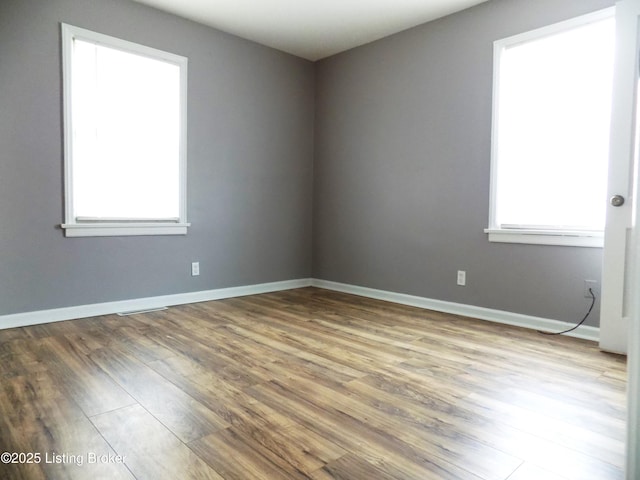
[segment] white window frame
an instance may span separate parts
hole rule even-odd
[[[575,28],[604,19],[615,17],[615,6],[540,28],[495,41],[494,45],[492,129],[489,226],[484,231],[488,236],[489,242],[592,247],[602,248],[604,243],[604,231],[594,230],[580,230],[545,228],[534,229],[513,227],[509,228],[502,227],[498,224],[496,216],[497,199],[498,157],[497,150],[499,130],[499,101],[501,62],[501,53],[510,46],[538,39]]]
[[[187,99],[187,68],[188,58],[74,26],[61,23],[62,41],[63,103],[64,127],[64,137],[65,223],[61,224],[67,237],[110,236],[155,235],[185,235],[190,225],[187,221]],[[87,219],[77,218],[74,211],[73,186],[73,155],[72,78],[71,74],[73,45],[74,39],[82,40],[159,60],[176,65],[180,70],[179,175],[179,217],[175,219]]]

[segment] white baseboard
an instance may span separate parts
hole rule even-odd
[[[555,320],[469,305],[432,299],[387,291],[316,279],[312,279],[312,286],[391,302],[406,305],[479,319],[509,325],[544,331],[562,331],[572,327],[572,324]],[[590,326],[581,326],[565,335],[593,341],[599,342],[599,328]]]
[[[113,314],[120,312],[155,309],[168,306],[193,303],[279,291],[304,287],[312,285],[311,279],[297,279],[291,280],[211,290],[119,301],[30,312],[0,316],[0,329],[19,327],[68,320]]]
[[[4,329],[125,312],[155,309],[168,306],[202,302],[292,289],[312,286],[436,311],[459,315],[537,330],[550,331],[561,331],[571,327],[571,324],[555,320],[445,301],[323,280],[308,278],[210,290],[119,301],[30,312],[0,316],[0,329]],[[582,326],[566,335],[599,342],[599,328],[588,326]]]

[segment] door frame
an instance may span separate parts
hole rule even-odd
[[[627,309],[628,329],[626,339],[628,351],[627,408],[627,428],[625,478],[629,480],[640,478],[640,230],[640,176],[639,172],[640,122],[640,0],[619,0],[616,5],[616,28],[617,32],[616,63],[616,74],[622,77],[614,79],[614,88],[611,145],[611,155],[620,155],[629,162],[630,170],[635,173],[629,177],[629,191],[633,193],[628,203],[631,209],[628,247],[625,251],[626,274],[623,278],[625,291],[620,292],[624,297],[623,308]],[[601,347],[603,329],[601,323]],[[605,279],[603,270],[603,288]]]
[[[634,12],[638,7],[638,0],[619,0],[616,4],[616,45],[613,88],[608,185],[607,190],[608,196],[621,195],[627,200],[622,206],[616,207],[608,204],[604,239],[600,325],[600,349],[611,352],[626,354],[628,350],[630,297],[632,293],[629,262],[633,248],[631,238],[633,199],[633,173],[635,130],[635,107],[637,75],[637,16]]]

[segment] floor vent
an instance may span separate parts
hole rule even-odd
[[[123,312],[118,312],[117,315],[120,316],[127,316],[131,315],[147,313],[159,311],[166,310],[169,308],[167,307],[158,307],[158,308],[139,310]]]

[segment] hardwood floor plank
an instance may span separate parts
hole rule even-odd
[[[338,410],[333,409],[329,410],[315,404],[311,398],[301,397],[296,392],[277,382],[258,385],[248,390],[251,395],[274,408],[279,408],[289,413],[296,422],[326,438],[347,451],[356,452],[370,463],[392,476],[399,474],[399,478],[425,479],[461,479],[476,480],[481,478],[458,466],[445,461],[431,458],[423,452],[408,445],[394,437],[394,432],[382,432]]]
[[[45,372],[39,371],[27,377],[18,376],[3,381],[0,387],[0,451],[40,455],[40,461],[36,464],[8,464],[0,463],[0,479],[36,479],[40,478],[55,479],[129,479],[133,478],[122,462],[91,462],[95,459],[110,455],[114,457],[115,453],[79,408],[72,402],[68,400],[58,388],[55,379]]]
[[[153,480],[195,479],[200,480],[225,480],[220,474],[211,468],[198,456],[194,453],[155,418],[139,405],[135,405],[92,417],[92,422],[118,454],[124,458],[124,462],[138,480],[148,479]]]
[[[524,463],[521,467],[516,470],[512,475],[508,477],[508,480],[538,480],[542,479],[547,480],[567,480],[566,477],[562,477],[551,472],[527,463]]]
[[[239,388],[218,377],[216,371],[208,371],[205,367],[195,364],[184,358],[175,357],[161,362],[153,362],[150,366],[194,399],[206,406],[228,425],[235,427],[238,431],[270,430],[293,425],[291,418],[255,400]]]
[[[592,414],[602,412],[602,416],[610,420],[618,419],[623,421],[626,417],[625,409],[620,406],[624,404],[625,392],[613,388],[609,385],[603,389],[603,383],[607,383],[602,374],[596,378],[575,375],[570,378],[563,377],[560,383],[555,376],[549,378],[548,369],[533,369],[525,370],[507,365],[498,366],[478,361],[461,362],[460,359],[446,359],[437,355],[421,354],[419,358],[411,358],[397,367],[429,378],[440,372],[444,375],[456,374],[456,379],[483,390],[502,390],[509,388],[536,393],[552,399],[560,399],[565,408],[582,407],[588,408]]]
[[[416,383],[404,384],[399,376],[392,378],[376,378],[374,382],[368,377],[349,383],[349,389],[375,399],[380,408],[410,422],[415,422],[413,412],[418,409],[426,419],[434,421],[433,429],[458,432],[459,439],[469,437],[532,464],[547,467],[551,471],[560,472],[568,478],[578,480],[591,479],[622,479],[622,468],[576,451],[553,441],[544,439],[512,426],[493,411],[482,409],[464,399],[452,399],[448,402],[433,395],[430,386],[416,387]],[[397,395],[402,392],[402,401]]]
[[[525,432],[542,437],[548,441],[581,451],[592,457],[619,467],[623,464],[621,457],[623,453],[622,443],[624,436],[622,432],[603,435],[599,435],[588,428],[588,425],[576,425],[554,418],[554,414],[543,408],[539,411],[524,408],[512,403],[509,395],[504,392],[476,393],[471,385],[463,384],[456,386],[454,381],[446,381],[430,378],[426,383],[424,375],[416,375],[411,372],[398,372],[395,366],[386,372],[366,377],[363,381],[368,382],[380,389],[412,399],[426,402],[444,412],[448,411],[449,405],[455,403],[470,423],[477,423],[477,420],[487,420],[494,419]],[[462,397],[456,392],[467,392]]]
[[[489,408],[515,428],[522,430],[568,447],[573,448],[594,458],[616,465],[624,465],[624,440],[620,438],[616,439],[600,435],[589,430],[588,425],[578,427],[529,409],[524,409],[508,403],[508,401],[499,400],[472,393],[469,398],[481,408]]]
[[[292,468],[287,469],[280,466],[281,460],[267,449],[229,428],[195,441],[189,445],[192,450],[217,471],[227,480],[243,480],[247,479],[264,480],[295,480],[304,479],[309,477]]]
[[[594,343],[567,337],[547,337],[528,330],[315,288],[300,289],[173,307],[166,310],[122,317],[114,315],[0,331],[0,451],[82,454],[92,451],[127,457],[124,463],[79,466],[74,464],[0,465],[0,478],[19,479],[172,478],[259,479],[502,480],[623,480],[626,409],[626,362],[624,357],[602,353]]]
[[[191,334],[182,335],[176,332],[170,334],[160,331],[149,335],[174,353],[170,358],[176,358],[176,354],[191,360],[197,365],[204,366],[208,369],[215,371],[218,377],[225,379],[234,385],[247,386],[260,382],[262,378],[251,374],[251,369],[272,361],[271,356],[261,355],[259,351],[254,351],[252,357],[245,355],[241,356],[225,347],[226,340],[210,334],[207,338],[209,345],[205,345],[199,342],[197,338],[191,338]]]
[[[28,375],[35,372],[43,372],[47,371],[47,367],[38,356],[36,351],[32,347],[33,340],[20,338],[2,342],[0,342],[0,373],[3,378],[18,376]],[[4,331],[0,331],[0,338],[2,338]]]
[[[301,360],[294,362],[284,362],[278,361],[265,365],[262,369],[270,373],[268,380],[280,380],[284,381],[292,375],[294,375],[314,381],[332,387],[339,386],[343,384],[362,377],[362,374],[357,377],[349,376],[335,371],[313,362]]]
[[[74,400],[87,416],[91,416],[137,403],[136,401],[101,369],[85,355],[76,349],[75,344],[64,336],[46,337],[38,342],[38,353],[54,376],[59,386],[64,389],[68,397]]]
[[[286,428],[269,429],[252,429],[231,427],[189,444],[193,450],[200,453],[218,471],[226,471],[225,477],[255,478],[256,474],[253,470],[262,470],[261,475],[267,475],[267,478],[307,478],[328,463],[348,453],[321,436],[299,425],[292,425]],[[219,458],[226,453],[234,462],[233,466],[228,465],[226,458]],[[258,462],[252,458],[259,454]],[[220,448],[219,443],[225,444],[225,448]],[[244,456],[247,451],[245,460],[237,458]],[[235,465],[237,459],[242,464]]]
[[[345,359],[335,359],[330,356],[321,355],[322,350],[318,353],[311,351],[294,341],[289,344],[286,338],[258,331],[248,330],[244,328],[233,325],[226,327],[231,330],[236,334],[243,337],[251,339],[259,343],[275,350],[289,355],[291,359],[300,359],[325,366],[330,369],[355,377],[364,376],[366,372],[358,368]]]
[[[169,348],[151,338],[148,334],[152,329],[135,325],[130,326],[122,326],[117,328],[117,340],[118,348],[127,351],[140,362],[146,363],[173,356],[174,352]],[[131,317],[124,317],[133,320],[142,315],[131,315]]]
[[[30,338],[29,334],[28,334],[26,329],[21,327],[16,327],[18,328],[13,328],[2,330],[2,335],[0,335],[0,344],[13,341],[14,340],[26,339]]]
[[[145,408],[184,442],[188,442],[229,426],[226,422],[213,412],[160,375],[125,352],[101,349],[91,353],[90,358]]]
[[[328,463],[332,462],[339,458],[343,457],[348,452],[320,435],[298,424],[296,424],[285,428],[282,428],[278,431],[280,443],[274,451],[280,455],[281,450],[286,452],[282,457],[287,459],[289,463],[302,472],[309,474],[315,471]]]
[[[362,458],[352,454],[347,454],[329,463],[320,469],[311,474],[312,480],[343,480],[364,479],[387,480],[393,480],[399,478],[403,474],[396,472],[396,476],[392,476],[370,464]]]
[[[483,478],[505,478],[522,463],[522,459],[507,454],[471,437],[443,422],[435,421],[430,417],[423,415],[421,409],[406,410],[402,416],[401,407],[390,405],[383,406],[375,396],[367,396],[348,388],[328,388],[320,384],[297,378],[290,378],[287,385],[300,394],[313,399],[314,403],[328,409],[336,409],[381,431],[388,432],[396,441],[404,443],[429,456],[433,461],[440,459],[445,462],[457,465],[464,465],[467,470]]]

